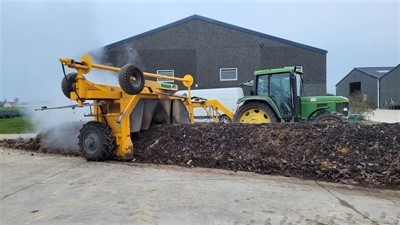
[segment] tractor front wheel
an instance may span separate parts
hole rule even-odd
[[[121,69],[118,76],[118,79],[121,89],[128,94],[133,95],[140,93],[143,89],[144,87],[145,81],[143,73],[140,69],[132,64],[125,64]]]
[[[114,149],[115,145],[114,139],[111,134],[111,130],[110,127],[103,123],[96,121],[91,121],[85,124],[84,124],[82,128],[80,129],[80,133],[78,137],[79,141],[78,145],[81,153],[89,161],[102,161],[107,159],[112,153]]]
[[[335,112],[325,112],[318,114],[312,121],[314,122],[325,123],[346,122],[348,122],[348,119],[343,114]]]
[[[233,121],[236,123],[250,123],[254,124],[267,123],[274,123],[278,122],[278,121],[273,111],[270,106],[265,103],[259,102],[248,102],[250,103],[245,103],[240,107],[239,108],[235,114]]]

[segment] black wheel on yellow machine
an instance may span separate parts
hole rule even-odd
[[[323,112],[314,117],[313,122],[326,123],[344,122],[348,122],[348,121],[347,117],[340,113],[336,112]]]
[[[114,139],[111,134],[111,130],[109,126],[103,123],[96,121],[91,121],[85,124],[84,124],[82,128],[80,129],[80,133],[78,137],[79,141],[78,145],[81,153],[89,161],[102,161],[107,159],[112,153],[114,149],[115,145]]]
[[[73,72],[68,74],[63,78],[61,84],[62,91],[64,95],[68,98],[70,98],[70,92],[71,92],[75,91],[76,87],[76,81],[77,73]]]
[[[227,115],[223,114],[224,115],[221,115],[217,118],[219,118],[219,122],[222,123],[231,123],[231,121],[232,123],[231,118],[230,119]]]
[[[266,103],[260,102],[247,102],[240,106],[239,108],[236,112],[233,121],[235,123],[250,123],[254,124],[267,123],[274,123],[278,122],[278,121],[272,109]]]
[[[118,78],[119,84],[123,91],[127,93],[127,94],[134,95],[139,93],[143,90],[145,81],[143,73],[139,68],[132,64],[125,64],[121,69],[119,73]]]

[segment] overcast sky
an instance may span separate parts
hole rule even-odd
[[[121,40],[165,25],[195,14],[296,42],[327,50],[327,89],[329,93],[335,93],[335,84],[355,67],[397,66],[400,62],[400,5],[399,1],[272,1],[220,2],[200,1],[186,3],[182,2],[142,2],[126,1],[122,2],[88,1],[83,3],[66,1],[60,2],[31,1],[19,2],[3,1],[1,7],[1,66],[0,93],[0,100],[6,99],[10,101],[17,97],[22,101],[65,99],[60,86],[63,76],[59,58],[65,57],[78,59],[84,53]]]

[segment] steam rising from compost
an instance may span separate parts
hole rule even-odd
[[[55,127],[46,129],[40,133],[41,138],[42,146],[49,151],[55,152],[60,151],[64,151],[68,152],[79,153],[78,140],[79,130],[84,123],[80,121],[78,122],[74,122],[62,123]]]
[[[80,108],[72,109],[56,109],[44,111],[33,111],[33,109],[30,110],[31,113],[30,116],[31,121],[34,125],[35,129],[42,137],[42,144],[44,148],[51,149],[66,149],[67,146],[69,151],[74,151],[78,152],[78,140],[79,130],[81,127],[88,119],[83,117],[84,112],[86,108]]]

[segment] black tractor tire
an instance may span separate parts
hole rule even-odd
[[[103,161],[107,159],[113,152],[115,145],[115,141],[111,134],[111,130],[109,126],[103,123],[96,121],[91,121],[85,124],[84,124],[82,128],[80,129],[80,133],[78,137],[79,142],[78,143],[80,152],[82,153],[83,157],[90,161]]]
[[[61,86],[63,94],[68,98],[70,98],[70,92],[74,92],[75,91],[77,73],[73,72],[71,73],[69,73],[62,79]]]
[[[231,123],[232,122],[231,117],[230,119],[227,115],[223,114],[224,115],[221,115],[218,117],[219,121],[219,123]]]
[[[263,123],[276,123],[279,121],[278,120],[275,113],[267,103],[259,102],[248,102],[239,107],[234,116],[233,122],[236,123],[256,123],[254,124]]]
[[[139,94],[137,93],[143,92],[142,91],[144,87],[145,81],[143,73],[139,68],[132,64],[125,64],[121,69],[118,75],[118,78],[119,84],[122,90],[126,93],[132,95]],[[134,78],[134,80],[131,79]]]
[[[342,114],[343,113],[333,112],[323,112],[314,117],[312,121],[318,123],[335,123],[339,122],[341,123],[345,123],[349,122],[347,117]]]

